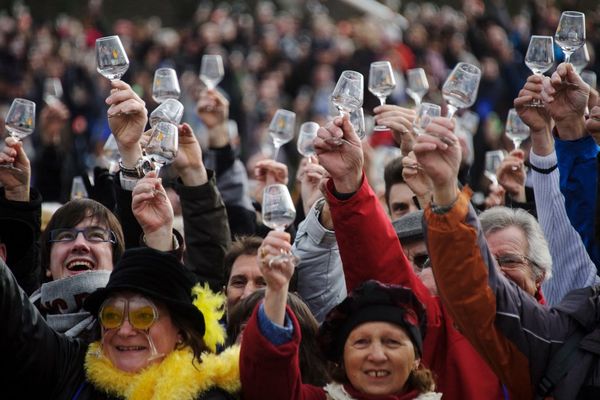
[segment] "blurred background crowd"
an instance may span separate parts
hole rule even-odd
[[[587,26],[587,47],[590,54],[588,69],[600,74],[600,5],[595,1],[530,0],[511,3],[499,0],[463,0],[447,5],[422,1],[386,1],[383,14],[362,1],[292,0],[245,2],[183,1],[167,5],[160,2],[135,2],[121,7],[117,2],[92,0],[87,3],[15,1],[0,6],[0,115],[5,115],[12,98],[25,97],[38,103],[37,130],[25,143],[34,165],[32,185],[39,187],[45,201],[68,201],[72,178],[102,162],[102,148],[110,133],[106,116],[109,81],[96,72],[94,44],[98,37],[119,34],[132,64],[124,78],[145,101],[149,114],[157,105],[151,97],[154,70],[160,67],[174,67],[178,73],[182,90],[181,102],[187,107],[183,120],[193,127],[201,143],[207,143],[202,124],[194,111],[201,86],[198,76],[202,54],[221,54],[225,63],[225,77],[219,87],[230,100],[230,134],[251,178],[254,162],[273,153],[266,127],[278,107],[294,110],[298,124],[310,120],[322,123],[332,115],[329,98],[341,70],[352,69],[368,75],[370,62],[386,59],[391,62],[397,74],[397,87],[387,102],[410,107],[414,104],[406,95],[403,74],[410,68],[423,67],[427,73],[430,89],[424,100],[443,105],[440,88],[452,67],[461,60],[481,66],[482,76],[477,102],[472,108],[480,119],[473,137],[474,152],[469,182],[475,190],[484,190],[481,172],[484,152],[491,149],[512,149],[510,141],[503,136],[506,116],[530,72],[523,62],[531,34],[554,35],[562,9],[585,11]],[[63,86],[62,107],[44,107],[46,78],[59,78]],[[300,159],[293,140],[282,148],[280,160],[285,159],[292,177]],[[369,151],[371,164],[381,178],[371,177],[372,185],[382,184],[384,158],[391,151]],[[367,93],[364,106],[368,122],[378,98]],[[557,64],[563,59],[560,49],[555,47]]]

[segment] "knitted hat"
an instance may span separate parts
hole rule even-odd
[[[102,304],[113,293],[127,290],[142,294],[166,304],[171,314],[176,314],[192,321],[195,329],[204,337],[205,331],[205,319],[202,312],[193,304],[192,289],[196,283],[192,274],[173,255],[148,248],[135,248],[126,251],[116,265],[105,288],[98,289],[88,296],[84,303],[84,308],[93,315],[97,315]]]
[[[419,355],[422,354],[422,339],[425,334],[426,317],[424,308],[412,291],[408,288],[397,285],[385,285],[374,280],[370,280],[362,284],[350,293],[344,301],[330,311],[321,326],[317,337],[320,346],[327,359],[334,362],[339,362],[342,356],[345,342],[352,330],[363,323],[372,322],[388,322],[397,325],[405,330]]]
[[[401,242],[406,243],[408,242],[424,240],[424,236],[422,224],[423,214],[423,210],[417,210],[417,211],[409,213],[392,222],[397,235]]]

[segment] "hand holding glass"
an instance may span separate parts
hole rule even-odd
[[[280,147],[294,138],[294,131],[296,114],[290,110],[278,109],[271,121],[269,127],[269,133],[272,138],[275,149],[273,160],[276,160]]]
[[[120,79],[128,69],[129,65],[129,61],[119,37],[115,35],[100,38],[96,40],[96,53],[97,71],[109,80],[113,80]]]
[[[481,76],[481,70],[477,67],[471,64],[465,63],[458,63],[445,81],[442,90],[443,97],[447,104],[448,108],[448,113],[447,117],[451,119],[457,110],[470,107],[474,104],[477,96],[478,88]]]
[[[179,99],[181,92],[176,71],[171,68],[160,68],[155,71],[152,92],[152,98],[158,103],[162,103],[169,99]]]
[[[484,174],[494,185],[498,185],[498,180],[496,174],[497,170],[501,164],[504,158],[504,152],[501,150],[496,150],[492,151],[487,151],[485,155],[485,167]]]
[[[201,61],[200,80],[204,83],[209,90],[215,89],[224,76],[224,71],[222,57],[219,55],[204,55]]]
[[[406,94],[410,96],[413,100],[417,107],[422,101],[422,99],[429,90],[429,86],[426,74],[424,68],[416,68],[407,70],[407,83]]]
[[[505,130],[506,136],[511,139],[514,145],[515,149],[519,149],[522,142],[527,139],[530,135],[530,128],[522,120],[514,108],[509,110]]]
[[[585,44],[586,37],[585,22],[585,16],[583,13],[575,11],[564,11],[561,15],[560,19],[554,38],[557,44],[563,51],[565,55],[565,62],[570,63],[571,55],[578,49]]]
[[[425,102],[420,104],[417,111],[417,114],[413,123],[414,132],[418,135],[424,134],[427,127],[433,118],[441,116],[441,106],[434,104]]]

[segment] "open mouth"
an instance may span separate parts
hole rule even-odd
[[[390,372],[385,370],[370,370],[366,372],[370,377],[379,378],[385,377],[390,375]]]
[[[116,346],[116,349],[121,352],[135,352],[147,350],[145,346]]]
[[[94,266],[91,262],[84,260],[74,260],[69,262],[66,266],[67,270],[77,273],[93,270]]]

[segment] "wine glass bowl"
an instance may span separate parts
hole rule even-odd
[[[184,111],[184,107],[182,103],[175,99],[170,98],[162,102],[150,115],[149,122],[152,129],[159,121],[169,122],[176,125],[180,124]]]
[[[444,83],[442,90],[443,97],[447,104],[448,110],[448,118],[452,118],[457,110],[470,107],[475,103],[481,75],[481,70],[477,67],[471,64],[461,62],[456,65]]]
[[[273,184],[265,187],[263,192],[262,215],[263,224],[272,229],[279,231],[283,231],[294,222],[296,215],[296,211],[291,196],[287,187],[282,184]]]
[[[587,70],[583,70],[580,75],[583,81],[587,84],[593,89],[596,89],[597,85],[597,76],[595,72],[593,71]]]
[[[215,89],[216,87],[224,77],[224,70],[222,58],[220,55],[212,55],[208,54],[203,56],[201,62],[200,79],[205,85],[209,90]]]
[[[532,35],[525,58],[525,65],[536,75],[541,76],[551,68],[554,64],[554,49],[553,38],[549,36]],[[533,107],[543,107],[543,104],[540,99],[533,99],[529,105]]]
[[[565,62],[570,63],[571,56],[574,52],[585,44],[586,37],[585,22],[585,16],[583,13],[575,11],[564,11],[561,15],[557,29],[554,38],[557,45],[562,49],[565,56]]]
[[[276,161],[279,149],[282,145],[291,141],[294,137],[295,124],[296,114],[291,111],[283,109],[278,109],[270,122],[268,130],[273,142],[275,149],[273,159]]]
[[[332,94],[331,99],[332,102],[341,114],[345,113],[349,113],[361,107],[362,107],[364,95],[364,76],[356,71],[346,70],[341,75],[337,82]]]
[[[590,61],[590,56],[586,45],[585,43],[571,55],[570,62],[573,66],[576,72],[581,75],[582,71],[586,68]]]
[[[421,103],[423,98],[428,91],[429,90],[429,86],[426,74],[424,68],[416,68],[407,70],[407,81],[406,94],[411,97],[417,106]]]
[[[63,88],[60,79],[52,77],[47,77],[44,81],[44,86],[43,97],[45,104],[51,104],[55,103],[60,100],[63,94]]]
[[[441,107],[435,104],[424,102],[419,105],[417,111],[415,119],[413,123],[413,128],[416,135],[424,134],[427,127],[433,118],[441,116]]]
[[[177,126],[169,122],[162,121],[157,123],[153,130],[152,134],[144,149],[147,159],[151,161],[155,164],[155,169],[158,174],[162,166],[172,163],[177,155],[178,147],[178,130]]]
[[[129,65],[129,60],[119,37],[115,35],[111,36],[103,37],[96,40],[96,53],[97,71],[109,80],[114,80],[119,79],[127,72]]]
[[[299,153],[303,156],[309,158],[315,156],[316,154],[313,142],[317,135],[317,132],[319,128],[319,124],[315,122],[309,121],[310,122],[305,122],[300,126],[298,138],[297,143],[297,148]]]
[[[35,122],[36,104],[32,101],[21,98],[15,98],[13,101],[5,118],[5,126],[9,135],[19,140],[21,140],[34,132],[35,128]]]
[[[522,142],[526,140],[530,135],[530,130],[529,126],[524,123],[514,108],[509,110],[506,123],[505,132],[506,136],[511,139],[514,145],[515,149],[519,149]]]
[[[498,185],[498,181],[496,173],[499,167],[504,159],[504,152],[501,150],[494,150],[492,151],[487,151],[485,154],[485,167],[484,174],[494,185]]]
[[[369,85],[368,87],[369,91],[379,99],[381,105],[384,105],[387,97],[392,93],[396,85],[396,81],[390,61],[378,61],[370,64],[369,79]]]
[[[176,71],[172,68],[160,68],[155,71],[152,92],[152,98],[158,103],[162,103],[169,99],[178,99],[181,94],[180,86],[178,80]]]

